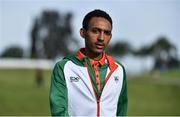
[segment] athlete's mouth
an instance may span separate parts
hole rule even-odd
[[[103,49],[104,48],[104,44],[102,43],[95,43],[96,47],[99,49]]]

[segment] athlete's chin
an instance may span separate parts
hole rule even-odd
[[[103,53],[104,51],[104,49],[102,48],[96,48],[94,51],[94,53],[99,54]]]

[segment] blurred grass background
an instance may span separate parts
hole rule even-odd
[[[180,72],[177,70],[168,71],[161,73],[157,72],[152,75],[150,73],[131,77],[128,78],[128,90],[129,100],[128,111],[128,115],[157,115],[163,115],[161,116],[170,115],[180,115]],[[48,97],[49,93],[50,81],[51,71],[45,70],[43,71],[44,81],[43,85],[40,87],[38,87],[35,81],[35,70],[14,69],[10,70],[1,69],[0,72],[0,115],[8,116],[12,115],[25,116],[45,116],[50,115],[49,105],[49,101]]]

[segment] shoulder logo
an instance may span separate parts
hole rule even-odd
[[[119,76],[114,76],[114,79],[117,84],[119,80]]]
[[[71,82],[79,82],[80,77],[79,79],[79,77],[75,77],[71,76],[70,79]]]

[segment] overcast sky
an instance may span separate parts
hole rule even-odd
[[[23,47],[27,52],[30,48],[30,32],[32,27],[33,21],[36,17],[40,15],[43,10],[48,9],[56,10],[60,13],[64,13],[71,12],[74,14],[73,19],[73,31],[74,35],[79,41],[81,46],[83,46],[83,39],[80,38],[79,34],[79,30],[81,27],[82,20],[85,14],[92,10],[97,9],[101,9],[107,11],[111,16],[113,20],[113,35],[111,43],[114,43],[118,41],[127,41],[135,47],[137,48],[147,44],[153,43],[159,36],[166,36],[178,49],[180,56],[180,0],[99,0],[97,3],[97,0],[0,0],[0,53],[6,48],[13,45],[17,45]]]

